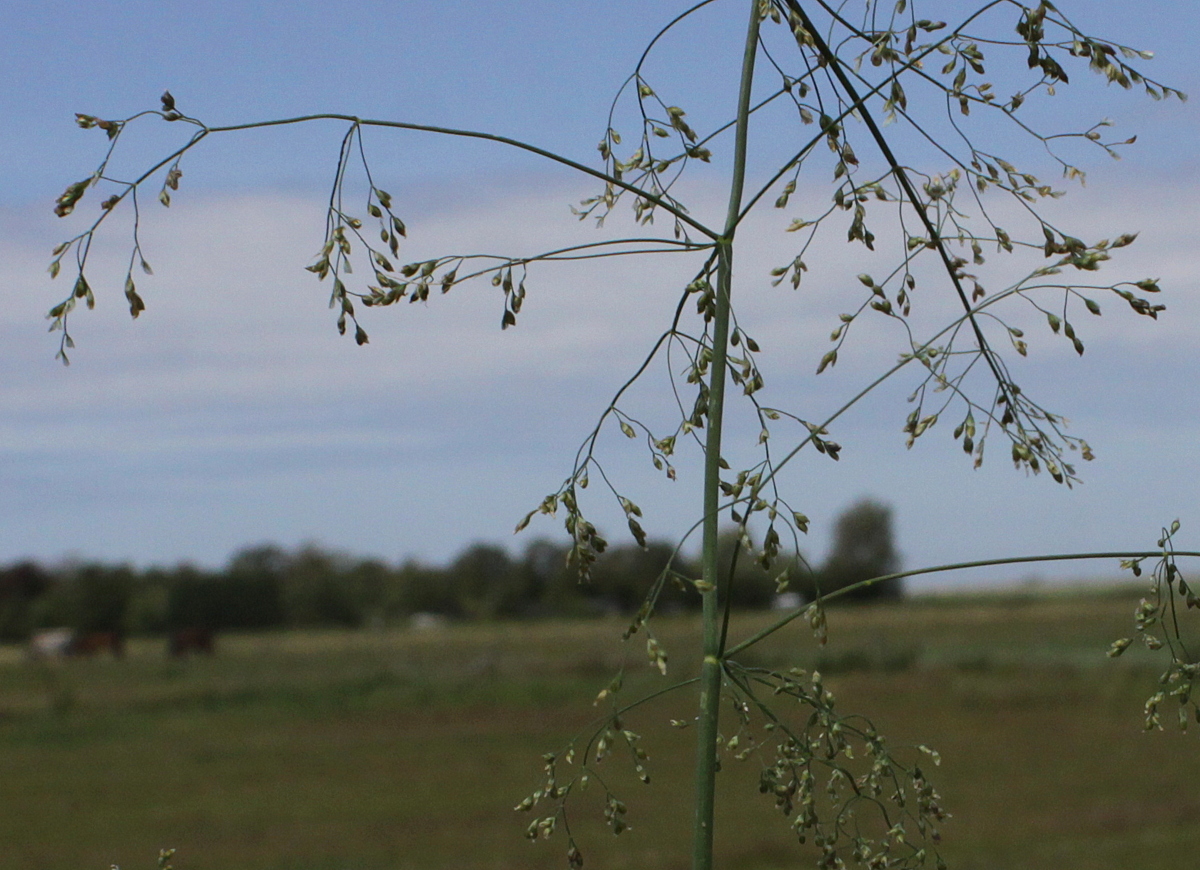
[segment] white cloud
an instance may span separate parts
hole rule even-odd
[[[7,235],[0,261],[0,282],[13,291],[0,317],[5,378],[0,387],[0,483],[8,493],[0,518],[0,562],[25,554],[48,558],[70,549],[105,558],[218,560],[239,544],[270,538],[290,543],[310,536],[360,552],[444,558],[473,537],[498,538],[569,471],[571,455],[603,406],[664,326],[697,262],[696,256],[540,266],[530,271],[528,300],[516,329],[500,332],[501,293],[485,282],[459,287],[427,304],[361,312],[372,342],[362,349],[336,334],[324,286],[303,269],[321,243],[322,203],[277,194],[190,200],[182,191],[170,211],[147,207],[141,233],[155,276],[137,278],[148,311],[131,323],[121,293],[127,242],[115,233],[97,245],[92,275],[98,310],[72,316],[77,347],[69,370],[53,362],[54,340],[39,330],[42,314],[67,285],[49,286],[43,270],[57,235],[40,227]],[[1072,494],[1018,478],[998,451],[978,474],[940,431],[907,454],[900,445],[905,386],[889,388],[837,425],[846,453],[841,463],[809,460],[787,475],[807,512],[827,520],[855,496],[871,494],[895,503],[909,564],[1008,551],[1142,544],[1174,512],[1200,523],[1196,506],[1194,355],[1200,320],[1194,291],[1199,256],[1186,235],[1196,222],[1195,198],[1171,189],[1109,199],[1089,189],[1076,197],[1075,219],[1098,234],[1143,229],[1142,239],[1122,257],[1120,275],[1162,277],[1167,314],[1155,325],[1103,299],[1104,316],[1080,325],[1089,349],[1082,361],[1044,329],[1020,381],[1039,385],[1099,448],[1102,471],[1084,470],[1091,483]],[[827,342],[864,255],[831,232],[801,290],[769,287],[766,271],[790,259],[795,238],[765,228],[768,222],[746,226],[738,266],[743,325],[760,341],[773,402],[816,418],[833,407],[839,391],[863,386],[872,367],[895,359],[898,335],[879,320],[865,321],[838,367],[814,382],[809,377]],[[429,215],[409,215],[408,258],[472,251],[525,254],[598,236],[567,213],[572,193],[550,189],[456,205]],[[614,473],[645,504],[653,532],[680,534],[693,519],[691,478],[673,487],[645,481],[648,460],[615,432],[605,443]],[[670,394],[641,391],[630,406],[667,420]],[[920,302],[931,314],[954,309],[932,299],[932,282]],[[701,210],[719,213],[717,196],[701,192]]]

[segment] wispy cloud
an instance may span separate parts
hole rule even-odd
[[[255,540],[314,538],[359,552],[444,558],[475,537],[498,539],[569,471],[571,455],[607,400],[665,326],[698,261],[695,256],[537,266],[529,275],[529,299],[516,329],[500,331],[500,293],[484,281],[421,304],[364,313],[372,343],[362,349],[336,334],[326,288],[303,269],[319,246],[322,203],[297,196],[186,197],[144,219],[143,243],[156,275],[138,280],[149,310],[131,323],[120,291],[126,253],[118,233],[96,248],[97,311],[77,313],[71,326],[79,343],[69,370],[53,362],[54,341],[37,327],[57,288],[44,275],[52,228],[5,240],[0,279],[10,291],[0,321],[5,376],[0,388],[1,559],[77,551],[105,558],[220,561],[232,548]],[[1101,460],[1074,494],[1018,477],[999,452],[976,474],[948,438],[934,433],[910,453],[902,449],[903,381],[851,414],[835,433],[846,446],[843,462],[807,461],[786,476],[804,510],[825,520],[859,494],[894,502],[909,564],[988,553],[1140,545],[1177,513],[1200,525],[1196,504],[1194,354],[1200,323],[1195,291],[1200,255],[1186,242],[1197,199],[1176,187],[1131,195],[1076,193],[1070,214],[1081,231],[1109,234],[1140,228],[1144,235],[1115,265],[1121,275],[1162,277],[1168,312],[1153,325],[1110,302],[1081,328],[1090,348],[1083,361],[1046,335],[1020,377],[1041,386],[1098,446]],[[802,408],[813,418],[833,408],[837,392],[862,386],[870,367],[896,358],[896,335],[882,323],[866,326],[836,370],[809,380],[859,263],[860,253],[833,238],[814,257],[815,275],[800,291],[770,287],[768,270],[795,255],[773,218],[746,227],[738,273],[744,327],[764,345],[762,362],[777,404]],[[576,192],[558,189],[494,196],[412,217],[409,258],[476,251],[523,255],[597,235],[566,212]],[[638,494],[654,532],[677,536],[692,523],[694,481],[649,483],[650,461],[615,432],[606,443],[613,476]],[[672,414],[662,367],[635,406],[664,420]]]

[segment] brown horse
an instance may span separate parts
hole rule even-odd
[[[178,658],[194,653],[203,653],[211,656],[214,652],[214,639],[212,630],[204,627],[187,627],[170,631],[168,642],[168,651],[170,656]]]
[[[95,631],[76,634],[70,642],[67,648],[67,655],[74,657],[90,657],[106,651],[111,652],[113,656],[119,658],[124,656],[125,644],[123,633],[114,631]]]

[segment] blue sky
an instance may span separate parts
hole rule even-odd
[[[614,2],[605,7],[529,2],[205,4],[115,2],[7,4],[0,143],[6,166],[0,228],[0,564],[22,557],[220,563],[236,548],[266,540],[292,546],[308,539],[356,554],[443,560],[476,538],[520,546],[512,525],[567,475],[577,444],[671,313],[690,266],[672,261],[537,270],[520,325],[501,333],[497,293],[487,284],[467,285],[429,304],[367,312],[368,347],[338,337],[325,304],[329,289],[303,270],[321,244],[323,206],[342,129],[333,123],[215,138],[189,157],[171,210],[144,205],[143,244],[156,273],[138,283],[149,310],[131,323],[121,292],[128,234],[112,229],[93,252],[98,310],[77,315],[71,367],[57,364],[43,314],[66,290],[45,273],[51,247],[80,228],[55,219],[52,204],[67,183],[89,175],[102,154],[104,134],[75,127],[75,111],[116,118],[156,106],[168,87],[184,112],[216,125],[327,111],[486,130],[525,139],[592,165],[611,97],[658,26],[685,7],[671,2]],[[1140,137],[1119,162],[1081,151],[1090,182],[1058,204],[1056,214],[1099,237],[1140,229],[1141,240],[1112,265],[1112,276],[1161,277],[1167,311],[1155,325],[1106,300],[1103,317],[1080,324],[1089,351],[1079,360],[1043,329],[1031,338],[1031,360],[1016,364],[1021,383],[1063,414],[1098,453],[1073,492],[1015,471],[998,448],[976,472],[950,438],[950,421],[906,452],[901,431],[912,383],[890,384],[839,423],[842,461],[804,459],[788,477],[796,504],[814,519],[807,554],[821,558],[835,513],[865,495],[893,504],[907,566],[1015,553],[1111,549],[1152,545],[1160,525],[1181,518],[1183,544],[1200,542],[1197,382],[1198,169],[1196,103],[1152,102],[1089,80],[1081,70],[1040,117],[1113,118],[1115,138]],[[367,139],[379,183],[402,201],[412,258],[465,249],[530,253],[549,240],[586,241],[597,231],[572,219],[567,205],[595,192],[592,185],[511,150],[375,131]],[[772,289],[764,273],[790,257],[785,223],[829,197],[824,176],[787,211],[756,223],[739,262],[739,290],[775,403],[814,417],[895,357],[894,333],[866,328],[835,368],[815,381],[810,377],[859,265],[855,248],[830,247],[812,292]],[[726,117],[735,97],[727,73],[741,50],[743,3],[721,0],[691,20],[650,67],[657,88],[678,97],[696,127]],[[1183,91],[1200,92],[1193,59],[1200,14],[1191,2],[1064,2],[1062,9],[1097,32],[1157,52],[1145,71]],[[615,430],[601,445],[613,475],[644,508],[650,534],[677,537],[694,521],[695,468],[670,485]],[[173,125],[147,123],[122,137],[124,167],[161,153],[180,134]],[[715,172],[692,188],[696,214],[714,220],[721,207]],[[1113,575],[1113,565],[995,572],[996,577]],[[660,417],[669,393],[657,368],[635,406]],[[596,517],[618,539],[621,517],[597,495]],[[545,521],[524,535],[562,535],[559,524]]]

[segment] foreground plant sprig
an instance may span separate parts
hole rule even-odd
[[[1120,638],[1112,644],[1108,654],[1114,658],[1121,656],[1137,637],[1151,651],[1163,651],[1169,660],[1159,679],[1159,687],[1145,703],[1145,726],[1147,730],[1162,727],[1160,707],[1170,699],[1176,701],[1175,718],[1180,730],[1187,731],[1191,719],[1200,725],[1200,699],[1195,695],[1200,683],[1200,649],[1196,645],[1200,638],[1192,637],[1190,642],[1180,620],[1181,613],[1200,608],[1200,598],[1175,561],[1182,555],[1194,554],[1176,552],[1173,539],[1181,525],[1176,519],[1162,534],[1157,543],[1162,552],[1155,561],[1148,597],[1141,599],[1134,617],[1135,636]],[[1122,566],[1139,577],[1143,574],[1142,564],[1150,556],[1136,556],[1122,560]]]
[[[605,119],[597,169],[516,139],[480,132],[330,113],[215,127],[185,115],[167,92],[159,109],[112,121],[79,114],[80,127],[103,130],[110,145],[97,171],[67,188],[54,206],[62,218],[74,213],[96,185],[113,189],[90,226],[54,249],[51,275],[73,251],[76,275],[70,294],[49,312],[63,362],[72,343],[67,320],[79,301],[96,304],[85,266],[98,229],[128,198],[134,233],[124,292],[134,318],[145,309],[133,272],[151,273],[140,244],[138,191],[161,175],[158,201],[168,207],[181,182],[181,160],[210,135],[325,121],[345,125],[325,212],[325,235],[309,271],[328,284],[338,331],[368,343],[360,309],[429,301],[470,279],[486,279],[502,293],[501,329],[517,326],[535,267],[552,261],[671,254],[692,258],[672,317],[634,374],[620,384],[583,442],[565,479],[517,527],[561,511],[581,582],[609,545],[592,514],[592,491],[615,504],[634,542],[646,546],[643,510],[600,460],[601,440],[611,435],[642,446],[656,472],[675,482],[690,456],[701,468],[702,498],[695,524],[675,552],[698,534],[703,558],[700,576],[688,576],[671,563],[653,580],[624,637],[645,636],[648,665],[665,678],[671,656],[654,635],[652,621],[664,584],[677,583],[701,600],[700,674],[629,704],[617,702],[621,673],[599,693],[605,715],[563,752],[544,757],[543,782],[517,808],[537,813],[526,834],[537,841],[565,831],[569,866],[581,867],[584,854],[570,830],[568,808],[591,780],[597,783],[605,822],[615,834],[628,830],[627,807],[598,765],[620,751],[645,783],[648,759],[628,716],[650,701],[685,687],[695,690],[695,771],[692,867],[713,868],[715,781],[722,758],[762,760],[761,791],[772,796],[820,867],[941,867],[936,845],[946,812],[918,761],[902,759],[866,719],[842,715],[819,674],[760,670],[739,665],[735,656],[802,615],[821,644],[828,638],[827,596],[732,645],[731,591],[718,562],[719,523],[727,515],[736,526],[741,556],[772,572],[798,552],[810,518],[780,487],[780,471],[811,455],[838,462],[844,452],[834,427],[849,408],[901,372],[921,372],[900,430],[909,448],[946,420],[954,420],[953,439],[978,467],[990,438],[999,437],[1016,468],[1069,486],[1078,479],[1072,453],[1091,460],[1092,448],[1018,382],[1008,360],[1031,352],[1026,316],[1083,355],[1083,315],[1099,316],[1103,294],[1112,293],[1139,315],[1158,319],[1157,280],[1095,284],[1092,276],[1136,234],[1086,241],[1037,210],[1063,193],[1039,177],[1031,159],[998,153],[990,121],[1018,132],[1069,182],[1084,177],[1066,146],[1078,145],[1114,156],[1137,137],[1109,141],[1106,121],[1043,131],[1021,107],[1068,87],[1073,63],[1122,88],[1143,87],[1152,98],[1184,96],[1129,65],[1147,54],[1085,33],[1051,4],[995,0],[965,7],[954,22],[919,17],[916,2],[830,4],[821,0],[742,0],[747,19],[735,109],[707,131],[650,71],[649,56],[680,22],[717,4],[706,0],[684,10],[652,39]],[[449,252],[416,260],[404,254],[410,229],[403,201],[373,174],[363,131],[389,128],[489,141],[568,167],[601,189],[579,201],[574,214],[603,224],[623,201],[630,205],[637,234],[538,252]],[[852,351],[864,317],[891,328],[900,360],[830,413],[766,400],[772,385],[758,363],[766,352],[734,307],[735,254],[744,219],[765,200],[785,212],[796,198],[806,210],[785,226],[797,241],[785,264],[746,268],[762,285],[807,286],[808,261],[833,232],[873,265],[845,281],[845,305],[824,348],[801,347],[805,363],[822,375]],[[189,135],[179,148],[127,182],[107,175],[113,149],[142,116],[180,125]],[[685,205],[684,176],[720,158],[729,161],[725,214],[714,221],[697,217]],[[787,157],[754,182],[750,152],[760,120],[782,105],[795,115],[772,139],[789,142]],[[1174,600],[1192,595],[1168,554],[1172,530],[1164,535],[1159,596],[1139,610],[1139,633],[1174,613]],[[663,419],[643,419],[628,408],[628,393],[652,364],[665,362],[672,385]],[[1150,724],[1169,694],[1186,706],[1196,674],[1176,629],[1164,691],[1146,708]],[[726,427],[740,412],[754,424],[756,457],[740,468],[727,462]],[[1000,98],[986,71],[1000,56],[1028,76],[1018,93]],[[960,313],[948,323],[925,323],[933,293],[951,299]],[[988,261],[1001,255],[1018,258],[1026,277],[1000,280]],[[824,207],[808,194],[822,177],[832,190]],[[673,232],[660,238],[645,228],[664,215]],[[904,138],[929,144],[929,157]],[[1134,569],[1145,554],[1124,554]]]

